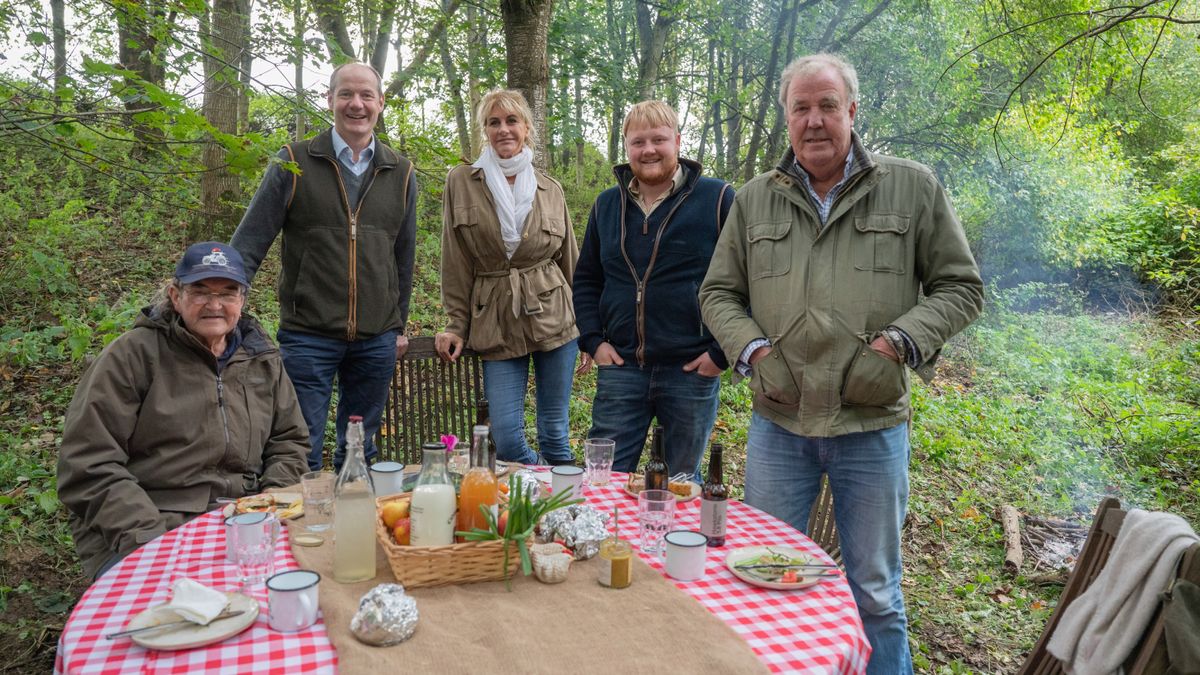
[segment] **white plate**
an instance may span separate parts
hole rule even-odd
[[[701,495],[702,489],[701,485],[692,481],[686,481],[690,485],[691,491],[688,496],[684,496],[676,494],[677,501],[680,503],[689,502],[695,499]],[[621,486],[626,494],[636,499],[641,491],[635,491],[630,489],[628,480]]]
[[[779,590],[794,590],[810,587],[820,582],[823,577],[811,576],[800,576],[796,583],[788,583],[765,581],[736,568],[735,564],[772,552],[779,553],[794,558],[799,558],[812,563],[815,559],[811,555],[793,548],[777,546],[748,546],[734,549],[727,554],[725,562],[727,567],[735,576],[749,584],[765,588]]]
[[[239,593],[225,593],[229,599],[228,610],[246,610],[242,614],[224,619],[214,621],[207,625],[187,625],[177,628],[170,628],[129,636],[134,642],[149,649],[166,650],[181,650],[215,643],[241,633],[254,623],[259,613],[259,603],[252,598]],[[132,618],[125,629],[142,628],[182,618],[169,611],[156,612],[160,605],[146,610]]]
[[[284,504],[289,506],[298,502],[302,502],[302,497],[301,493],[281,492],[270,493],[276,500],[274,504],[270,507],[269,511],[273,513],[284,510]],[[226,503],[222,510],[222,518],[228,518],[236,513],[236,502]],[[283,519],[285,520],[293,520],[304,516],[302,507],[299,511]]]

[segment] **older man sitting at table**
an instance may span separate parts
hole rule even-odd
[[[279,352],[255,319],[242,313],[248,286],[240,254],[226,243],[206,242],[189,246],[159,302],[143,309],[133,329],[114,340],[91,364],[77,387],[66,416],[58,466],[58,494],[70,512],[70,525],[85,574],[94,579],[146,542],[217,506],[217,498],[255,494],[266,488],[296,484],[304,470],[309,436],[291,383],[283,369]]]

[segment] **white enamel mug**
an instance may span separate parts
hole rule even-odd
[[[703,577],[706,560],[707,546],[707,537],[698,531],[690,530],[674,530],[664,535],[664,547],[665,567],[668,575],[678,580],[685,581],[697,580]]]
[[[585,472],[583,468],[571,465],[554,466],[551,470],[551,486],[552,494],[556,494],[571,488],[571,497],[580,497],[582,494],[582,486]]]
[[[380,497],[404,492],[403,486],[405,465],[397,462],[387,461],[374,463],[369,469],[375,494]]]
[[[306,629],[316,622],[318,614],[318,590],[320,574],[309,570],[294,570],[275,574],[267,580],[269,624],[272,629],[281,632],[294,632]]]

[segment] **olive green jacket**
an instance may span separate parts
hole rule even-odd
[[[531,212],[527,217],[521,243],[510,260],[506,258],[499,220],[482,170],[469,165],[458,165],[449,172],[443,198],[443,220],[441,284],[443,306],[450,318],[446,331],[464,338],[467,347],[477,352],[486,360],[499,360],[554,349],[578,337],[570,285],[579,254],[561,185],[541,172],[536,170],[537,188]]]
[[[700,292],[703,316],[731,363],[735,363],[751,340],[769,338],[773,350],[753,367],[754,411],[800,436],[827,437],[887,428],[908,420],[909,382],[906,367],[876,354],[866,346],[884,328],[892,324],[910,335],[922,359],[916,370],[926,381],[933,376],[935,362],[943,343],[977,317],[982,308],[983,288],[979,272],[953,207],[930,169],[918,163],[869,153],[854,134],[855,151],[870,161],[836,200],[823,230],[789,150],[778,168],[755,178],[738,191]]]
[[[283,369],[279,352],[253,317],[241,317],[242,342],[219,374],[215,357],[184,326],[177,315],[146,308],[133,329],[117,338],[95,359],[78,384],[65,418],[57,475],[59,497],[70,513],[70,526],[85,574],[92,576],[112,557],[125,555],[168,530],[217,506],[216,498],[256,494],[265,488],[295,485],[306,468],[308,433],[291,383]]]

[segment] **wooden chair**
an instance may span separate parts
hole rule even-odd
[[[1057,606],[1020,671],[1021,675],[1057,675],[1065,672],[1062,662],[1048,652],[1046,647],[1066,608],[1093,583],[1107,562],[1126,514],[1116,498],[1103,499],[1099,506],[1081,553],[1062,593]],[[1148,675],[1166,672],[1167,658],[1163,629],[1163,608],[1160,602],[1138,646],[1124,663],[1126,675]],[[1194,545],[1183,556],[1177,570],[1177,578],[1185,578],[1200,584],[1200,545]]]
[[[842,560],[839,541],[834,517],[832,496],[827,475],[823,474],[821,478],[821,486],[818,496],[811,509],[807,527],[807,534],[831,556],[836,563],[841,564]]]
[[[482,366],[480,356],[466,349],[454,363],[445,363],[436,354],[433,337],[412,337],[404,359],[398,360],[390,389],[377,442],[380,458],[407,463],[419,463],[421,459],[421,445],[426,442],[437,441],[442,434],[454,434],[464,443],[470,443],[472,427],[476,420],[475,404],[482,395]]]

